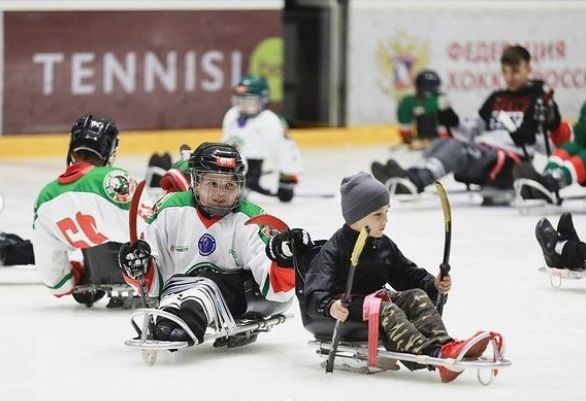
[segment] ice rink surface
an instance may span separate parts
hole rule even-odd
[[[563,401],[583,400],[586,380],[584,372],[586,328],[586,280],[565,281],[559,289],[551,288],[546,276],[536,271],[543,263],[534,234],[535,224],[544,211],[535,211],[525,217],[510,207],[480,207],[477,200],[465,194],[451,195],[453,222],[451,263],[454,283],[443,316],[452,337],[467,337],[481,329],[500,331],[506,338],[506,356],[514,365],[502,370],[489,387],[478,384],[475,371],[466,371],[453,383],[441,384],[436,372],[406,370],[366,375],[338,370],[327,377],[320,366],[320,359],[305,344],[311,338],[297,318],[275,328],[252,345],[233,349],[215,349],[209,344],[185,351],[160,354],[156,366],[145,367],[138,352],[122,344],[135,334],[129,323],[129,312],[107,310],[104,299],[89,310],[70,299],[55,299],[40,283],[33,269],[0,267],[0,400],[101,400],[108,399],[157,400],[314,401],[323,400],[460,400],[489,401],[500,400]],[[386,161],[390,151],[382,148],[333,149],[302,151],[305,168],[299,193],[336,192],[336,198],[296,198],[291,204],[282,204],[273,198],[254,196],[249,198],[294,227],[303,226],[316,238],[327,238],[342,224],[338,187],[342,177],[360,170],[368,171],[372,160]],[[43,185],[56,177],[63,170],[64,158],[27,161],[0,161],[0,191],[5,197],[5,207],[0,216],[0,230],[31,238],[33,201]],[[392,204],[386,233],[395,241],[406,256],[435,274],[443,253],[443,218],[438,199],[431,197],[420,204]],[[119,157],[116,163],[139,177],[144,176],[148,154],[141,157]],[[574,220],[579,233],[586,233],[585,206],[576,204]],[[448,189],[462,188],[448,177],[445,182]],[[549,216],[555,226],[559,212],[548,210]],[[398,159],[403,162],[414,156],[399,152]],[[296,305],[290,310],[297,315]]]

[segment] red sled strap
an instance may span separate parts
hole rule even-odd
[[[379,322],[380,309],[383,298],[387,299],[388,298],[382,289],[381,289],[365,297],[363,304],[363,320],[368,322],[368,367],[376,367],[377,358],[378,354]]]

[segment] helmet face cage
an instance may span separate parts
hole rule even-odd
[[[417,94],[429,96],[436,95],[439,93],[439,89],[441,84],[441,80],[439,76],[435,71],[429,70],[422,70],[416,77],[415,83],[416,89]]]
[[[259,95],[253,94],[239,95],[237,94],[232,97],[232,102],[233,106],[237,107],[241,115],[248,116],[253,116],[259,114],[265,107],[265,102],[263,98]]]
[[[244,172],[245,168],[240,155],[234,148],[228,145],[219,143],[203,143],[193,152],[189,160],[189,168],[191,179],[191,188],[197,204],[202,210],[211,215],[224,216],[236,208],[243,195],[245,179]]]
[[[232,99],[233,106],[238,107],[240,114],[247,116],[253,116],[265,109],[269,101],[269,88],[266,80],[264,77],[253,75],[245,75],[233,89],[233,93],[234,95]]]
[[[69,150],[67,160],[67,165],[71,164],[71,153],[80,150],[85,150],[95,154],[103,161],[103,165],[110,165],[114,162],[119,141],[117,128],[113,121],[88,114],[77,120],[71,130],[71,136]]]
[[[198,206],[208,214],[214,216],[224,216],[236,208],[243,196],[244,182],[244,175],[221,172],[212,172],[204,170],[191,170],[191,187]]]

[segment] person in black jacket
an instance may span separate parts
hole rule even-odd
[[[364,171],[342,179],[341,189],[342,211],[346,224],[333,235],[311,262],[305,277],[305,296],[307,312],[314,319],[334,318],[338,320],[363,321],[363,304],[365,296],[376,291],[388,284],[395,290],[387,292],[388,300],[382,302],[380,312],[380,323],[391,350],[453,359],[482,332],[465,341],[456,341],[448,334],[443,322],[432,301],[440,293],[447,293],[451,287],[451,278],[448,274],[441,282],[439,276],[435,277],[405,257],[394,242],[383,233],[387,223],[387,213],[389,209],[389,194],[384,185]],[[370,233],[359,259],[354,278],[351,303],[347,308],[341,303],[340,296],[344,291],[350,267],[350,256],[360,230],[368,224]],[[472,346],[464,356],[468,358],[477,358],[485,351],[489,340],[483,339]],[[445,383],[453,380],[462,372],[453,372],[443,367],[438,367],[440,377]],[[405,364],[409,369],[422,368],[422,365]]]
[[[561,119],[558,108],[552,97],[553,93],[539,80],[531,80],[530,53],[522,46],[516,45],[505,48],[501,57],[501,66],[506,89],[495,91],[487,99],[478,112],[478,118],[462,120],[458,128],[453,132],[454,138],[437,139],[423,152],[423,158],[407,169],[403,169],[394,159],[389,160],[386,165],[386,174],[377,174],[377,178],[384,182],[393,177],[407,178],[413,184],[411,188],[401,184],[397,188],[396,193],[406,193],[421,192],[436,180],[453,171],[456,180],[464,183],[490,186],[505,189],[512,188],[512,167],[519,162],[531,160],[535,151],[546,154],[547,150],[544,135],[540,135],[540,131],[556,131],[560,125]],[[553,137],[557,146],[561,145],[562,138]]]

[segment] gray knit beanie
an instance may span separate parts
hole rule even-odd
[[[367,173],[361,171],[353,175],[343,178],[340,186],[342,213],[347,224],[352,224],[371,213],[385,206],[389,206],[390,194],[386,187],[380,182]]]

